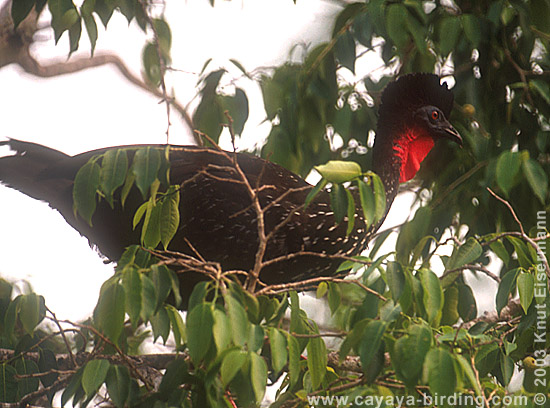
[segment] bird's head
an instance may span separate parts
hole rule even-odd
[[[421,163],[439,139],[448,139],[462,146],[462,139],[460,135],[448,120],[453,104],[453,95],[446,84],[441,84],[438,76],[431,74],[412,74],[401,77],[387,86],[382,95],[379,113],[377,136],[375,140],[375,160],[388,160],[387,156],[391,154],[391,162],[399,165],[399,182],[405,182],[414,177],[419,169]],[[380,161],[376,167],[385,166]]]
[[[456,129],[451,124],[446,117],[442,110],[435,106],[427,105],[428,106],[423,106],[415,110],[413,114],[414,120],[418,128],[432,136],[434,140],[445,138],[450,140],[462,146],[463,142],[462,138]]]

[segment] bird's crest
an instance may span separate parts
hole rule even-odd
[[[441,84],[440,79],[437,75],[426,73],[419,73],[403,76],[386,86],[382,95],[379,111],[380,120],[382,121],[384,116],[389,115],[393,116],[398,115],[405,115],[410,112],[419,107],[429,105],[439,108],[444,114],[448,118],[451,112],[453,104],[453,94],[448,88],[446,84]]]

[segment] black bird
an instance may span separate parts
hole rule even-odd
[[[366,248],[368,241],[381,222],[367,229],[361,211],[357,211],[354,231],[346,236],[346,222],[336,224],[328,193],[323,190],[304,211],[302,206],[311,187],[306,181],[281,166],[248,154],[235,153],[240,167],[252,187],[258,186],[260,204],[265,211],[265,233],[271,235],[262,261],[272,261],[261,270],[260,279],[267,284],[284,283],[332,274],[341,261],[333,258],[316,256],[310,253],[333,255],[356,255]],[[252,199],[232,163],[234,153],[222,152],[211,148],[192,146],[174,146],[170,153],[170,183],[181,185],[180,226],[169,248],[190,255],[200,254],[205,260],[219,262],[224,270],[252,271],[258,247],[257,213],[251,205]],[[461,137],[448,121],[453,103],[453,95],[437,76],[432,74],[414,74],[401,77],[387,86],[382,95],[374,147],[373,170],[380,176],[386,191],[386,214],[397,193],[399,184],[414,177],[422,161],[438,139],[449,139],[461,145]],[[113,209],[101,199],[92,220],[92,227],[80,217],[74,215],[72,193],[74,179],[77,172],[91,157],[109,150],[102,149],[71,156],[41,145],[11,139],[0,143],[15,151],[15,155],[0,158],[0,182],[36,199],[44,201],[61,213],[67,222],[89,240],[103,255],[112,260],[118,260],[126,247],[140,242],[139,229],[132,229],[132,217],[143,200],[135,187],[123,208],[118,200]],[[184,298],[196,282],[204,277],[195,274],[182,274],[180,279]],[[306,251],[309,255],[291,255]]]

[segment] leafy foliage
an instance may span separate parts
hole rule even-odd
[[[416,202],[422,205],[413,218],[399,229],[395,254],[377,254],[388,233],[380,233],[368,254],[343,262],[339,271],[349,271],[352,278],[318,282],[317,296],[327,301],[338,343],[330,345],[326,332],[307,316],[293,287],[276,296],[247,292],[237,280],[227,276],[196,285],[185,317],[172,306],[180,300],[177,274],[151,253],[137,246],[129,248],[119,262],[114,276],[104,283],[91,321],[71,327],[75,335],[62,347],[39,326],[46,316],[45,299],[31,292],[12,297],[12,285],[0,280],[0,328],[3,347],[14,352],[1,366],[0,401],[15,402],[42,387],[63,387],[62,401],[85,406],[99,393],[106,393],[115,406],[255,406],[263,400],[268,382],[283,379],[273,406],[307,406],[315,396],[372,397],[407,397],[417,392],[429,396],[448,396],[456,393],[489,399],[550,394],[547,362],[548,339],[540,333],[549,324],[548,265],[548,175],[550,171],[550,3],[546,1],[493,0],[443,6],[436,2],[371,0],[347,5],[337,16],[331,40],[308,51],[303,61],[289,62],[261,75],[258,82],[272,130],[260,153],[304,176],[314,167],[323,177],[306,200],[306,204],[330,182],[332,206],[339,221],[355,209],[346,182],[357,187],[365,217],[371,226],[384,215],[385,200],[379,177],[362,171],[373,160],[364,135],[375,128],[375,105],[388,76],[376,82],[370,76],[358,77],[358,62],[366,50],[378,52],[385,66],[401,73],[437,70],[454,78],[455,109],[451,119],[466,141],[460,152],[439,144],[424,164],[417,179],[421,184]],[[178,226],[178,189],[170,184],[165,151],[147,147],[134,152],[114,150],[93,159],[76,174],[74,193],[75,212],[90,223],[98,198],[112,204],[113,193],[119,189],[124,200],[132,185],[137,186],[146,201],[135,214],[134,226],[142,222],[141,244],[150,250],[168,244]],[[49,0],[56,40],[67,30],[70,41],[70,53],[77,49],[83,22],[94,49],[97,37],[96,16],[106,25],[115,10],[153,30],[156,38],[143,48],[144,76],[157,87],[170,60],[171,33],[165,20],[149,18],[141,1],[86,1],[78,8],[71,0]],[[249,113],[248,96],[238,86],[233,95],[221,94],[219,85],[229,73],[223,69],[208,70],[208,61],[199,79],[200,101],[193,118],[197,128],[216,142],[229,113],[235,134],[243,132]],[[157,387],[141,375],[130,355],[136,354],[142,328],[149,327],[154,340],[170,344],[179,354],[167,366]],[[478,306],[470,285],[472,273],[487,275],[498,284],[495,318],[477,318]],[[87,352],[87,360],[61,370],[53,351]],[[11,14],[16,25],[35,7],[43,9],[45,1],[14,1]],[[508,389],[515,366],[525,371],[522,387]],[[231,61],[251,82],[256,80],[236,61]],[[340,73],[356,74],[350,82],[338,79]],[[335,134],[342,138],[343,148],[334,144]],[[501,261],[488,264],[489,253]],[[452,251],[448,257],[438,250],[446,247]],[[327,349],[339,349],[336,359]]]

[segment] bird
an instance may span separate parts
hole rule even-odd
[[[373,225],[366,225],[358,199],[353,231],[348,234],[346,222],[336,222],[328,191],[322,189],[305,209],[304,202],[313,187],[302,178],[281,166],[252,154],[223,151],[212,147],[194,146],[171,146],[169,155],[170,169],[170,183],[180,186],[180,223],[168,249],[218,263],[224,271],[235,270],[249,272],[254,268],[260,240],[257,213],[243,177],[256,192],[260,206],[264,211],[264,232],[268,237],[259,278],[265,285],[285,284],[333,274],[344,256],[353,256],[361,253],[386,216],[401,184],[414,177],[424,159],[439,139],[447,139],[462,146],[462,138],[448,120],[453,106],[453,94],[437,75],[425,73],[403,75],[387,85],[382,92],[373,151],[373,171],[379,175],[386,191],[386,208],[383,217]],[[105,257],[116,262],[127,247],[140,242],[140,231],[132,226],[134,213],[144,200],[134,186],[123,207],[119,195],[112,208],[105,200],[100,200],[90,224],[74,212],[72,191],[76,174],[90,159],[111,149],[137,146],[122,146],[96,150],[72,156],[39,144],[10,139],[0,143],[10,148],[14,154],[0,158],[0,182],[29,196],[47,203],[56,210]],[[201,274],[191,272],[179,274],[181,294],[186,300],[197,282],[206,279]]]

